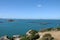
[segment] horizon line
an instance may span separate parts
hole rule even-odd
[[[1,19],[39,19],[39,18],[0,18]],[[41,21],[43,19],[47,19],[51,20],[49,19],[54,20],[60,20],[60,19],[58,19],[52,18],[54,19],[50,18],[40,18]]]

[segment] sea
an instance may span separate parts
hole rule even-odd
[[[36,31],[41,31],[42,29],[46,29],[46,28],[55,28],[55,27],[59,27],[60,26],[60,20],[55,20],[55,19],[12,19],[13,21],[11,21],[11,19],[0,19],[0,38],[1,36],[8,35],[8,36],[13,36],[13,35],[25,35],[27,31],[28,32],[29,30],[36,30]],[[10,20],[10,21],[9,21]]]

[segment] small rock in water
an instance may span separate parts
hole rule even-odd
[[[15,21],[11,19],[7,21],[12,22]]]

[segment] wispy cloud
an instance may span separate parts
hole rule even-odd
[[[42,7],[42,5],[40,4],[38,4],[37,7]]]

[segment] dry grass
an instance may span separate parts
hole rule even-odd
[[[55,40],[60,40],[60,31],[47,31],[45,32],[38,32],[41,37],[45,34],[48,33],[52,35],[53,38],[54,36]],[[37,39],[39,40],[41,38]]]

